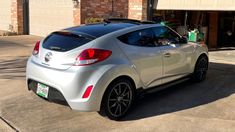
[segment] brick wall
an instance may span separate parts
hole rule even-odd
[[[18,33],[19,34],[23,34],[23,0],[12,0],[11,5],[11,23],[13,27],[13,31]]]
[[[74,24],[77,25],[85,23],[86,19],[93,18],[106,18],[111,17],[124,18],[128,18],[142,20],[146,20],[147,18],[147,0],[81,0],[79,8],[74,8]]]
[[[80,15],[81,13],[81,23],[85,23],[85,20],[91,18],[101,18],[114,17],[127,18],[128,14],[128,0],[113,0],[113,4],[112,5],[112,0],[81,0],[80,6],[81,10]]]

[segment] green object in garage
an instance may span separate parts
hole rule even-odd
[[[193,42],[199,42],[204,40],[204,34],[198,31],[199,30],[194,30],[189,32],[188,33],[188,41]]]
[[[204,41],[205,37],[204,39],[204,33],[200,32],[199,34],[198,32],[198,41]]]
[[[197,33],[193,31],[192,31],[188,33],[188,41],[193,42],[197,42]]]

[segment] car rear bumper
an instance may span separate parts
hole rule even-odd
[[[105,88],[103,83],[100,79],[102,75],[102,73],[98,72],[97,74],[97,69],[89,68],[82,68],[72,67],[66,70],[58,70],[49,68],[39,64],[33,62],[31,58],[30,57],[27,63],[26,73],[26,77],[28,88],[28,89],[33,91],[36,92],[36,89],[37,83],[41,83],[46,85],[49,86],[48,100],[50,100],[56,102],[62,102],[69,105],[69,107],[75,110],[84,111],[99,111],[102,98]],[[93,88],[91,93],[89,97],[85,99],[82,98],[83,95],[86,89],[89,85],[93,85]]]
[[[50,86],[49,87],[50,91],[49,91],[47,99],[49,101],[54,102],[65,105],[69,105],[68,104],[66,100],[60,91],[57,90],[57,89]],[[28,89],[33,91],[35,94],[37,91],[37,84],[41,82],[38,82],[34,80],[28,79],[27,83],[28,85]]]

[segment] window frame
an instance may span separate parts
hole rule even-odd
[[[180,36],[177,32],[170,28],[166,26],[160,26],[156,27],[152,27],[152,31],[153,29],[155,39],[160,38],[162,37],[158,37],[157,38],[155,31],[154,32],[155,28],[163,28],[167,30],[164,32],[167,32],[167,34],[171,34],[171,36],[173,36],[175,40],[174,42],[170,42],[170,41],[171,40],[167,40],[169,41],[169,43],[165,44],[159,44],[158,42],[158,46],[167,46],[171,44],[182,44],[181,41],[182,36]],[[167,38],[163,37],[163,39],[168,39],[170,38]]]
[[[142,47],[149,48],[156,47],[158,46],[154,44],[154,37],[155,39],[154,30],[153,32],[152,27],[148,27],[150,28],[146,28],[133,31],[126,33],[117,37],[118,40],[123,43],[131,46]],[[126,42],[120,39],[123,39],[121,38],[127,35],[129,35],[133,33],[139,32],[140,34],[141,31],[145,31],[143,30],[147,30],[151,31],[152,35],[152,40],[150,41],[153,41],[152,46],[148,45],[150,46],[143,45],[131,44]]]

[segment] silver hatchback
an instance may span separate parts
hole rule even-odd
[[[157,24],[149,24],[144,22],[130,21],[106,21],[102,23],[74,27],[52,33],[44,39],[36,43],[32,55],[28,60],[27,64],[26,75],[28,89],[33,91],[38,95],[48,100],[66,104],[74,110],[87,111],[98,111],[111,119],[117,120],[124,116],[130,109],[136,99],[137,91],[141,90],[148,90],[153,88],[160,89],[158,86],[162,86],[176,81],[180,79],[189,77],[198,82],[203,81],[206,77],[208,66],[208,51],[206,46],[195,43],[187,42],[187,39],[181,36],[168,27]]]

